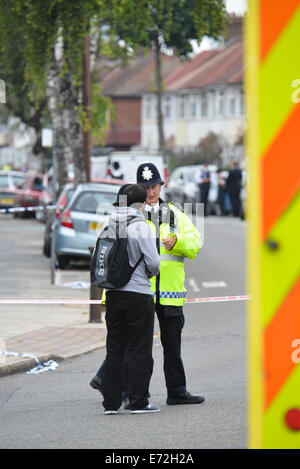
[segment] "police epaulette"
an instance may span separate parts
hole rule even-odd
[[[171,200],[168,202],[170,203],[180,210],[180,211],[184,213],[184,210],[178,203]]]

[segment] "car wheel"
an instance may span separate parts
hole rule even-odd
[[[69,258],[66,256],[57,256],[58,267],[62,270],[64,270],[67,266],[69,262]]]

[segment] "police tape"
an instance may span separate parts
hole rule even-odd
[[[52,210],[55,209],[55,206],[54,206],[48,205],[50,206],[40,206],[22,207],[18,207],[4,208],[0,209],[0,213],[10,213],[25,212],[29,212],[41,210],[50,209]]]
[[[0,299],[0,305],[3,304],[45,304],[60,305],[67,304],[90,305],[97,305],[101,304],[101,300],[68,299]],[[218,302],[241,301],[245,301],[250,299],[250,296],[246,295],[239,295],[237,296],[208,297],[196,298],[191,298],[186,300],[185,303],[199,303]]]
[[[3,350],[0,350],[0,355],[15,357],[22,358],[30,358],[34,359],[37,364],[34,368],[29,371],[27,371],[27,374],[39,374],[46,371],[53,371],[59,366],[58,363],[52,360],[48,360],[47,362],[41,363],[39,359],[34,355],[29,353],[22,353]]]

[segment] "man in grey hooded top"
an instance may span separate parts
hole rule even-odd
[[[143,255],[143,259],[133,273],[128,283],[119,289],[107,290],[106,297],[107,352],[102,382],[105,414],[116,414],[122,403],[122,381],[123,365],[126,346],[130,351],[130,359],[128,365],[128,390],[131,413],[142,413],[159,412],[159,408],[149,403],[148,398],[148,391],[152,370],[152,351],[154,320],[154,304],[150,288],[149,278],[159,273],[160,258],[157,252],[154,236],[141,213],[147,194],[143,186],[136,184],[132,184],[125,190],[126,204],[119,203],[119,207],[111,216],[109,223],[127,224],[127,220],[131,220],[127,228],[128,242],[127,246],[130,265],[134,266]]]

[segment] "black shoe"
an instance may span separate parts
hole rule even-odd
[[[160,408],[159,407],[154,405],[150,403],[144,408],[142,409],[135,409],[131,410],[131,414],[150,413],[155,413],[160,412]]]
[[[167,398],[166,403],[169,405],[192,404],[199,404],[204,402],[205,398],[202,396],[195,396],[191,395],[187,390],[186,392],[179,396],[174,398]]]
[[[92,388],[97,390],[102,394],[103,394],[102,381],[97,375],[91,380],[91,382],[89,383]]]
[[[129,401],[127,398],[125,402],[124,400],[124,409],[127,410],[131,410],[131,406]]]

